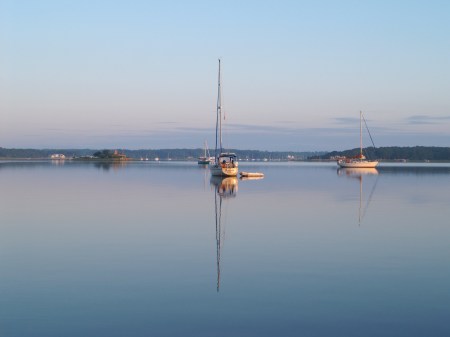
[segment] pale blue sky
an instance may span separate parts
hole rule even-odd
[[[217,69],[217,57],[223,60],[223,97],[226,114],[225,146],[244,149],[293,150],[337,150],[359,146],[359,109],[364,111],[377,146],[450,145],[450,2],[446,1],[89,1],[42,0],[38,1],[1,0],[0,8],[0,147],[143,148],[201,147],[206,138],[213,145],[214,134]]]

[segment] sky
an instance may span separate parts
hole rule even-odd
[[[34,1],[0,0],[0,147],[31,148],[199,148],[207,140],[210,145],[214,144],[218,57],[222,60],[223,108],[225,112],[224,144],[227,148],[294,151],[317,151],[342,150],[359,146],[359,111],[363,111],[376,146],[450,146],[450,1],[346,1],[263,1],[184,1],[44,0]]]

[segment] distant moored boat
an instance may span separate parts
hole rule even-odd
[[[214,163],[214,157],[211,157],[209,151],[206,140],[204,146],[204,156],[200,156],[198,159],[198,164],[201,165],[208,165],[212,163]]]
[[[378,164],[379,162],[375,160],[367,160],[365,156],[363,155],[362,134],[362,120],[363,118],[362,111],[360,111],[360,153],[357,155],[351,158],[339,159],[337,162],[340,167],[345,168],[375,168]],[[367,128],[367,123],[366,126]],[[374,147],[375,149],[375,144]]]

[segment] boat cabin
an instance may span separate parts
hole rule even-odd
[[[221,153],[218,158],[218,162],[223,166],[235,166],[236,161],[237,163],[237,158],[236,154],[232,153]]]

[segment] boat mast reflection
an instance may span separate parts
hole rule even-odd
[[[355,178],[359,180],[359,201],[358,222],[359,227],[363,219],[368,208],[375,190],[378,181],[378,177],[379,171],[375,168],[339,168],[336,173],[340,176],[344,175],[349,178]],[[377,178],[373,186],[366,203],[363,208],[363,177],[368,175],[376,175]]]
[[[230,177],[224,178],[217,176],[211,176],[210,184],[214,187],[215,205],[215,215],[216,237],[216,257],[217,279],[217,293],[220,289],[220,278],[221,270],[220,265],[222,244],[224,240],[224,230],[222,222],[222,204],[225,200],[235,198],[238,190],[238,179],[235,177]]]

